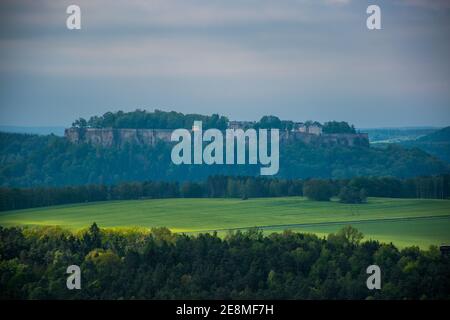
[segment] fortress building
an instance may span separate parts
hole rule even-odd
[[[321,135],[322,133],[322,126],[321,124],[317,122],[309,123],[303,123],[299,122],[301,123],[294,123],[294,126],[293,131],[297,131],[299,132],[312,134],[317,135]]]
[[[251,128],[257,123],[253,121],[229,121],[228,126],[229,129],[241,129],[245,130],[249,128]]]

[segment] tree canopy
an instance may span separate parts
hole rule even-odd
[[[331,121],[329,122],[325,122],[322,128],[323,133],[331,134],[342,133],[348,133],[352,134],[357,132],[356,131],[353,125],[350,125],[346,122],[342,121],[342,122],[335,121]]]
[[[431,247],[425,252],[414,246],[400,250],[393,245],[370,240],[363,241],[363,235],[357,230],[348,226],[324,239],[310,234],[304,234],[287,231],[266,236],[259,229],[231,232],[222,238],[214,234],[185,235],[171,233],[168,229],[160,228],[149,231],[137,229],[108,231],[94,225],[87,230],[74,234],[59,228],[47,227],[22,229],[0,227],[0,299],[398,299],[450,299],[450,259],[440,253],[438,247]],[[382,290],[367,290],[367,267],[374,264],[382,269]],[[81,270],[81,290],[70,290],[66,288],[67,266],[76,264]]]
[[[101,116],[93,116],[86,120],[82,118],[75,121],[71,126],[82,128],[88,127],[93,128],[135,128],[174,129],[183,128],[190,129],[195,121],[202,121],[204,129],[213,128],[223,130],[227,128],[228,120],[226,117],[215,114],[208,116],[197,114],[185,114],[173,111],[168,112],[159,110],[157,109],[153,112],[138,109],[131,112],[116,111],[118,112],[107,112]]]

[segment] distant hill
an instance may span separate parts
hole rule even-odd
[[[402,146],[409,147],[420,148],[428,153],[437,157],[449,163],[450,163],[450,126],[442,129],[438,130],[412,141],[408,141],[402,142]]]
[[[450,126],[444,128],[437,131],[431,133],[416,140],[419,142],[450,142]]]
[[[203,180],[212,175],[230,175],[253,176],[260,175],[259,165],[184,165],[178,166],[173,164],[170,157],[172,146],[167,143],[160,143],[155,146],[127,144],[121,147],[107,147],[70,143],[67,139],[53,135],[46,136],[0,133],[0,186],[17,186],[24,187],[45,185],[50,186],[94,184],[113,184],[125,181],[142,181],[155,180],[178,181],[196,181]],[[348,178],[358,176],[380,176],[409,177],[446,173],[450,172],[450,165],[416,148],[405,148],[397,144],[391,144],[384,148],[351,147],[341,146],[310,146],[298,141],[281,146],[280,151],[280,170],[276,177],[285,178]]]
[[[375,144],[384,143],[400,143],[406,141],[413,141],[430,134],[439,130],[441,128],[429,127],[401,127],[397,128],[371,128],[367,129],[361,128],[358,129],[359,131],[368,133],[369,135],[370,142]]]
[[[45,135],[54,134],[58,136],[63,136],[65,128],[61,126],[48,126],[38,127],[18,126],[0,126],[0,132],[15,133],[32,134]]]

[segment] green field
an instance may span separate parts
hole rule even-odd
[[[243,200],[233,199],[169,199],[116,201],[60,206],[4,212],[0,213],[0,225],[6,226],[21,225],[55,225],[74,230],[89,226],[94,221],[101,227],[156,227],[165,226],[176,232],[206,232],[216,230],[223,232],[228,229],[236,229],[257,226],[262,228],[266,233],[277,232],[287,229],[324,235],[337,230],[346,225],[353,225],[364,233],[367,239],[371,238],[386,242],[393,242],[399,246],[417,245],[425,248],[431,244],[450,243],[450,201],[445,200],[369,198],[368,204],[352,205],[335,202],[314,202],[296,196],[288,198],[267,198]]]

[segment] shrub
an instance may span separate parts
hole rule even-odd
[[[309,180],[304,183],[303,189],[303,193],[308,199],[318,201],[329,201],[333,193],[332,186],[330,182],[325,180]]]
[[[357,204],[366,202],[367,200],[366,193],[364,189],[360,189],[353,187],[343,187],[340,192],[339,194],[340,202],[343,203]]]

